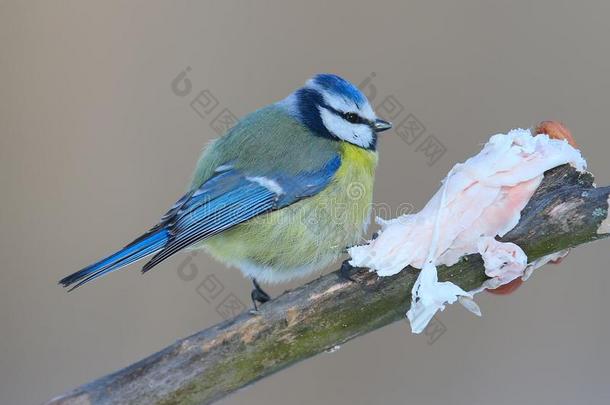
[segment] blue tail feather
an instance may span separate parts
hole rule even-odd
[[[59,284],[72,290],[86,283],[102,276],[108,273],[126,266],[143,258],[159,251],[165,246],[169,239],[169,235],[167,229],[161,229],[148,235],[143,236],[119,251],[87,267],[60,280]]]

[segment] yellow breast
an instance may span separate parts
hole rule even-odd
[[[223,262],[239,267],[243,272],[260,280],[271,282],[288,280],[321,268],[334,261],[344,252],[345,248],[358,243],[369,221],[372,204],[374,173],[377,162],[377,153],[344,142],[340,148],[341,158],[341,165],[330,184],[317,195],[304,199],[282,209],[261,215],[207,240],[204,244],[210,253]]]
[[[354,181],[372,181],[374,177],[374,172],[377,164],[378,158],[377,152],[363,149],[352,144],[345,142],[341,145],[341,150],[342,164],[336,175],[337,177],[346,176],[354,177]]]
[[[342,219],[348,233],[358,235],[354,237],[354,244],[368,225],[372,203],[374,176],[378,158],[377,152],[364,149],[345,142],[341,147],[342,164],[335,176],[333,183],[328,190],[335,194],[334,199],[337,203],[334,211],[341,212],[345,210],[344,214],[349,216]]]

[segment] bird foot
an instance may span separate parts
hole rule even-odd
[[[348,259],[344,261],[343,262],[339,271],[339,274],[340,278],[354,282],[356,282],[356,280],[351,277],[351,274],[352,270],[356,267],[352,266],[349,262],[349,259]]]
[[[258,313],[258,309],[257,302],[263,304],[271,300],[271,297],[263,290],[255,279],[253,279],[254,288],[251,293],[251,297],[254,308],[253,311],[250,311],[251,313],[256,314]]]

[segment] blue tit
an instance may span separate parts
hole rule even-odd
[[[367,99],[359,89],[339,76],[319,73],[283,100],[262,108],[244,117],[222,137],[212,142],[204,151],[199,160],[188,192],[178,200],[154,227],[119,251],[61,280],[59,284],[73,289],[115,270],[152,255],[141,271],[146,272],[179,251],[188,248],[203,248],[221,262],[238,268],[254,282],[253,302],[266,302],[269,298],[256,282],[274,283],[283,282],[310,274],[337,260],[349,246],[359,242],[368,225],[371,211],[374,174],[378,159],[377,133],[391,128],[391,124],[377,117]]]

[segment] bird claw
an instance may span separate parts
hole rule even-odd
[[[351,271],[356,267],[352,266],[349,262],[349,259],[348,259],[344,261],[343,262],[339,271],[339,274],[340,278],[354,282],[356,282],[356,280],[351,277]]]
[[[271,300],[271,297],[263,290],[255,279],[252,279],[254,287],[251,293],[251,297],[254,308],[249,312],[252,314],[258,314],[259,310],[256,302],[263,304]]]

